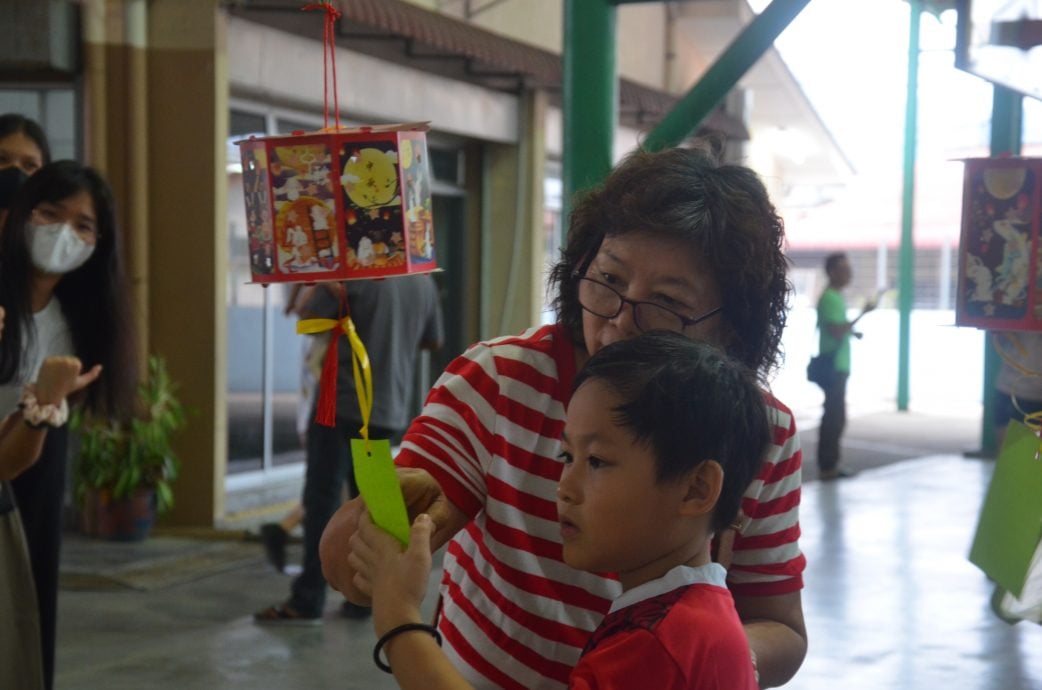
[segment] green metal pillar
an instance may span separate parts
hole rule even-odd
[[[701,123],[723,99],[745,73],[763,54],[780,34],[811,0],[775,0],[750,22],[694,86],[676,105],[647,137],[644,146],[647,150],[655,151],[677,145],[698,127]]]
[[[1011,155],[1019,155],[1021,151],[1022,133],[1023,95],[995,83],[993,87],[993,107],[991,123],[990,152],[992,156]],[[989,332],[984,332],[984,363],[982,401],[983,405],[981,425],[981,455],[994,456],[998,450],[994,425],[992,421],[994,404],[994,388],[1000,364],[1000,358],[994,347]]]
[[[914,189],[918,110],[917,106],[919,61],[920,31],[922,0],[909,0],[910,13],[903,165],[902,225],[899,259],[899,347],[897,407],[899,411],[907,411],[909,400],[910,350],[910,319],[914,295],[914,242],[913,237],[914,215]]]
[[[616,7],[607,0],[565,0],[564,13],[563,136],[563,169],[562,173],[564,218],[568,218],[572,196],[575,192],[599,183],[607,176],[612,167],[613,141],[617,118],[616,31]]]

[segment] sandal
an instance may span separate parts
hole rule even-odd
[[[259,625],[308,627],[322,625],[322,616],[305,616],[301,614],[287,604],[276,604],[254,614],[254,621]]]

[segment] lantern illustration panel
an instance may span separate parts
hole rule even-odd
[[[252,138],[239,142],[243,163],[252,275],[255,282],[311,282],[383,277],[436,270],[430,176],[424,125],[388,125],[284,136]]]
[[[963,218],[959,257],[959,284],[957,310],[957,325],[1002,330],[1042,330],[1042,273],[1039,269],[1039,229],[1042,218],[1040,191],[1042,187],[1042,159],[1007,158],[967,159],[964,183]]]

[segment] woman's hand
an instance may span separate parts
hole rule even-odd
[[[350,542],[351,551],[348,560],[355,571],[354,584],[371,597],[373,605],[373,623],[377,637],[400,624],[421,622],[420,609],[426,590],[432,562],[430,539],[435,525],[427,514],[420,514],[413,523],[408,547],[403,551],[398,541],[373,523],[367,511],[359,520],[358,528]]]
[[[38,401],[41,405],[58,404],[70,395],[85,388],[96,380],[100,375],[102,369],[101,365],[96,365],[86,372],[82,372],[82,364],[78,358],[70,356],[55,356],[46,358],[40,368],[35,385],[35,394]]]
[[[441,487],[431,474],[424,470],[411,468],[398,468],[397,473],[410,522],[422,514],[427,514],[434,524],[434,541],[439,546],[447,541],[462,527],[462,523],[457,525],[455,514],[459,512],[448,500],[442,491]]]
[[[369,593],[361,591],[355,583],[355,571],[349,559],[352,549],[351,540],[359,526],[361,517],[366,513],[362,498],[355,498],[342,505],[327,524],[320,541],[320,552],[323,574],[327,582],[350,601],[359,605],[370,605]],[[421,514],[427,514],[434,523],[430,551],[436,551],[462,528],[469,519],[466,514],[449,501],[432,475],[424,470],[409,468],[396,468],[410,520]]]

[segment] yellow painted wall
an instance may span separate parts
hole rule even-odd
[[[164,354],[185,402],[195,410],[176,444],[182,460],[182,475],[175,487],[176,506],[166,522],[176,525],[210,526],[223,511],[227,437],[225,394],[226,320],[224,298],[227,270],[225,141],[228,115],[224,15],[215,0],[154,0],[149,3],[148,103],[149,139],[150,338],[152,350]]]

